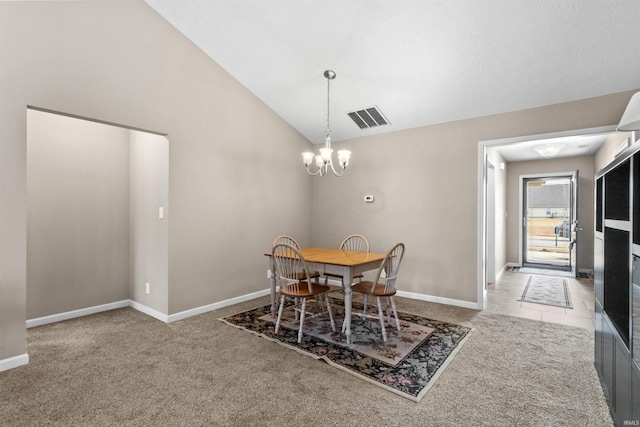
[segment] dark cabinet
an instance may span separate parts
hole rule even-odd
[[[595,343],[594,354],[595,366],[616,425],[640,425],[640,143],[636,143],[637,147],[629,150],[596,175],[595,189],[594,254],[595,332]]]

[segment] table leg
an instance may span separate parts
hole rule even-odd
[[[344,294],[345,314],[345,332],[347,345],[351,345],[351,327],[352,295],[351,283],[353,279],[353,272],[350,270],[343,275],[343,290]]]
[[[272,257],[269,257],[269,264],[268,262],[269,267],[268,272],[270,289],[271,303],[271,314],[274,319],[276,315],[276,278],[275,280],[276,275],[275,268]]]

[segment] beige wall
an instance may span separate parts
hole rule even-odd
[[[163,136],[30,109],[27,113],[27,180],[28,184],[27,251],[27,318],[32,319],[129,299],[162,313],[168,312],[168,140]],[[158,209],[161,205],[165,211],[164,219],[159,219]],[[150,283],[151,293],[145,294],[145,283]]]
[[[130,222],[129,235],[130,247],[129,270],[129,298],[161,313],[168,313],[168,229],[170,209],[168,205],[169,165],[169,142],[166,137],[138,131],[130,131],[130,191],[129,195],[130,207]],[[150,293],[146,293],[146,283],[149,283]],[[158,214],[161,206],[163,210],[163,218]]]
[[[27,236],[27,318],[30,319],[128,299],[129,215],[129,130],[32,110],[27,110],[27,193],[28,197]]]
[[[477,300],[478,219],[478,141],[484,141],[613,125],[617,123],[633,92],[629,92],[525,110],[354,139],[335,144],[334,149],[346,148],[352,150],[352,160],[347,173],[341,178],[327,177],[313,181],[313,242],[318,245],[337,245],[347,233],[358,232],[369,237],[373,250],[382,252],[398,240],[404,241],[407,246],[399,290],[473,303]],[[367,205],[361,200],[365,194],[373,194],[377,201]],[[589,255],[585,250],[579,265],[591,265],[584,257]],[[508,231],[506,241],[512,241]],[[589,196],[585,196],[582,203],[586,203]]]
[[[582,156],[568,158],[546,159],[535,161],[509,163],[507,182],[507,208],[508,212],[507,227],[507,262],[515,264],[519,263],[519,257],[520,209],[520,175],[579,171],[578,221],[580,230],[577,237],[578,245],[578,270],[593,270],[593,257],[594,175],[594,156]]]
[[[461,301],[476,302],[478,141],[616,124],[633,91],[574,102],[354,139],[334,145],[352,149],[354,158],[345,177],[310,178],[303,172],[299,155],[310,143],[141,2],[0,2],[0,51],[2,55],[0,117],[0,360],[25,353],[26,283],[26,199],[25,108],[31,105],[168,134],[170,173],[169,182],[168,315],[267,288],[265,255],[275,234],[293,234],[302,244],[337,246],[348,233],[359,232],[369,236],[373,250],[385,250],[400,239],[407,244],[407,257],[403,266],[401,290]],[[376,203],[364,205],[363,194],[375,194]]]
[[[0,361],[26,353],[27,216],[26,211],[26,106],[30,105],[168,134],[171,175],[169,181],[169,282],[167,315],[267,288],[265,254],[275,234],[285,231],[310,244],[311,178],[301,173],[300,152],[308,150],[310,143],[141,1],[125,2],[0,2],[0,51],[2,55],[0,95]]]
[[[598,172],[615,159],[614,153],[627,138],[633,138],[633,132],[618,132],[620,133],[615,133],[609,136],[605,142],[595,154],[595,171]]]

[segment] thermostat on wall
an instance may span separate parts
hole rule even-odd
[[[373,203],[374,201],[374,196],[372,195],[365,195],[364,198],[364,202],[367,203]]]

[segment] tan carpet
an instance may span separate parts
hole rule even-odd
[[[0,424],[10,426],[104,426],[108,425],[263,426],[301,425],[340,426],[398,425],[403,426],[561,426],[613,426],[593,364],[593,332],[588,330],[398,298],[398,309],[406,312],[472,327],[476,330],[421,402],[417,403],[388,392],[319,361],[219,322],[218,318],[267,303],[269,298],[261,298],[170,324],[164,324],[132,309],[123,309],[30,329],[28,336],[29,365],[0,373]]]

